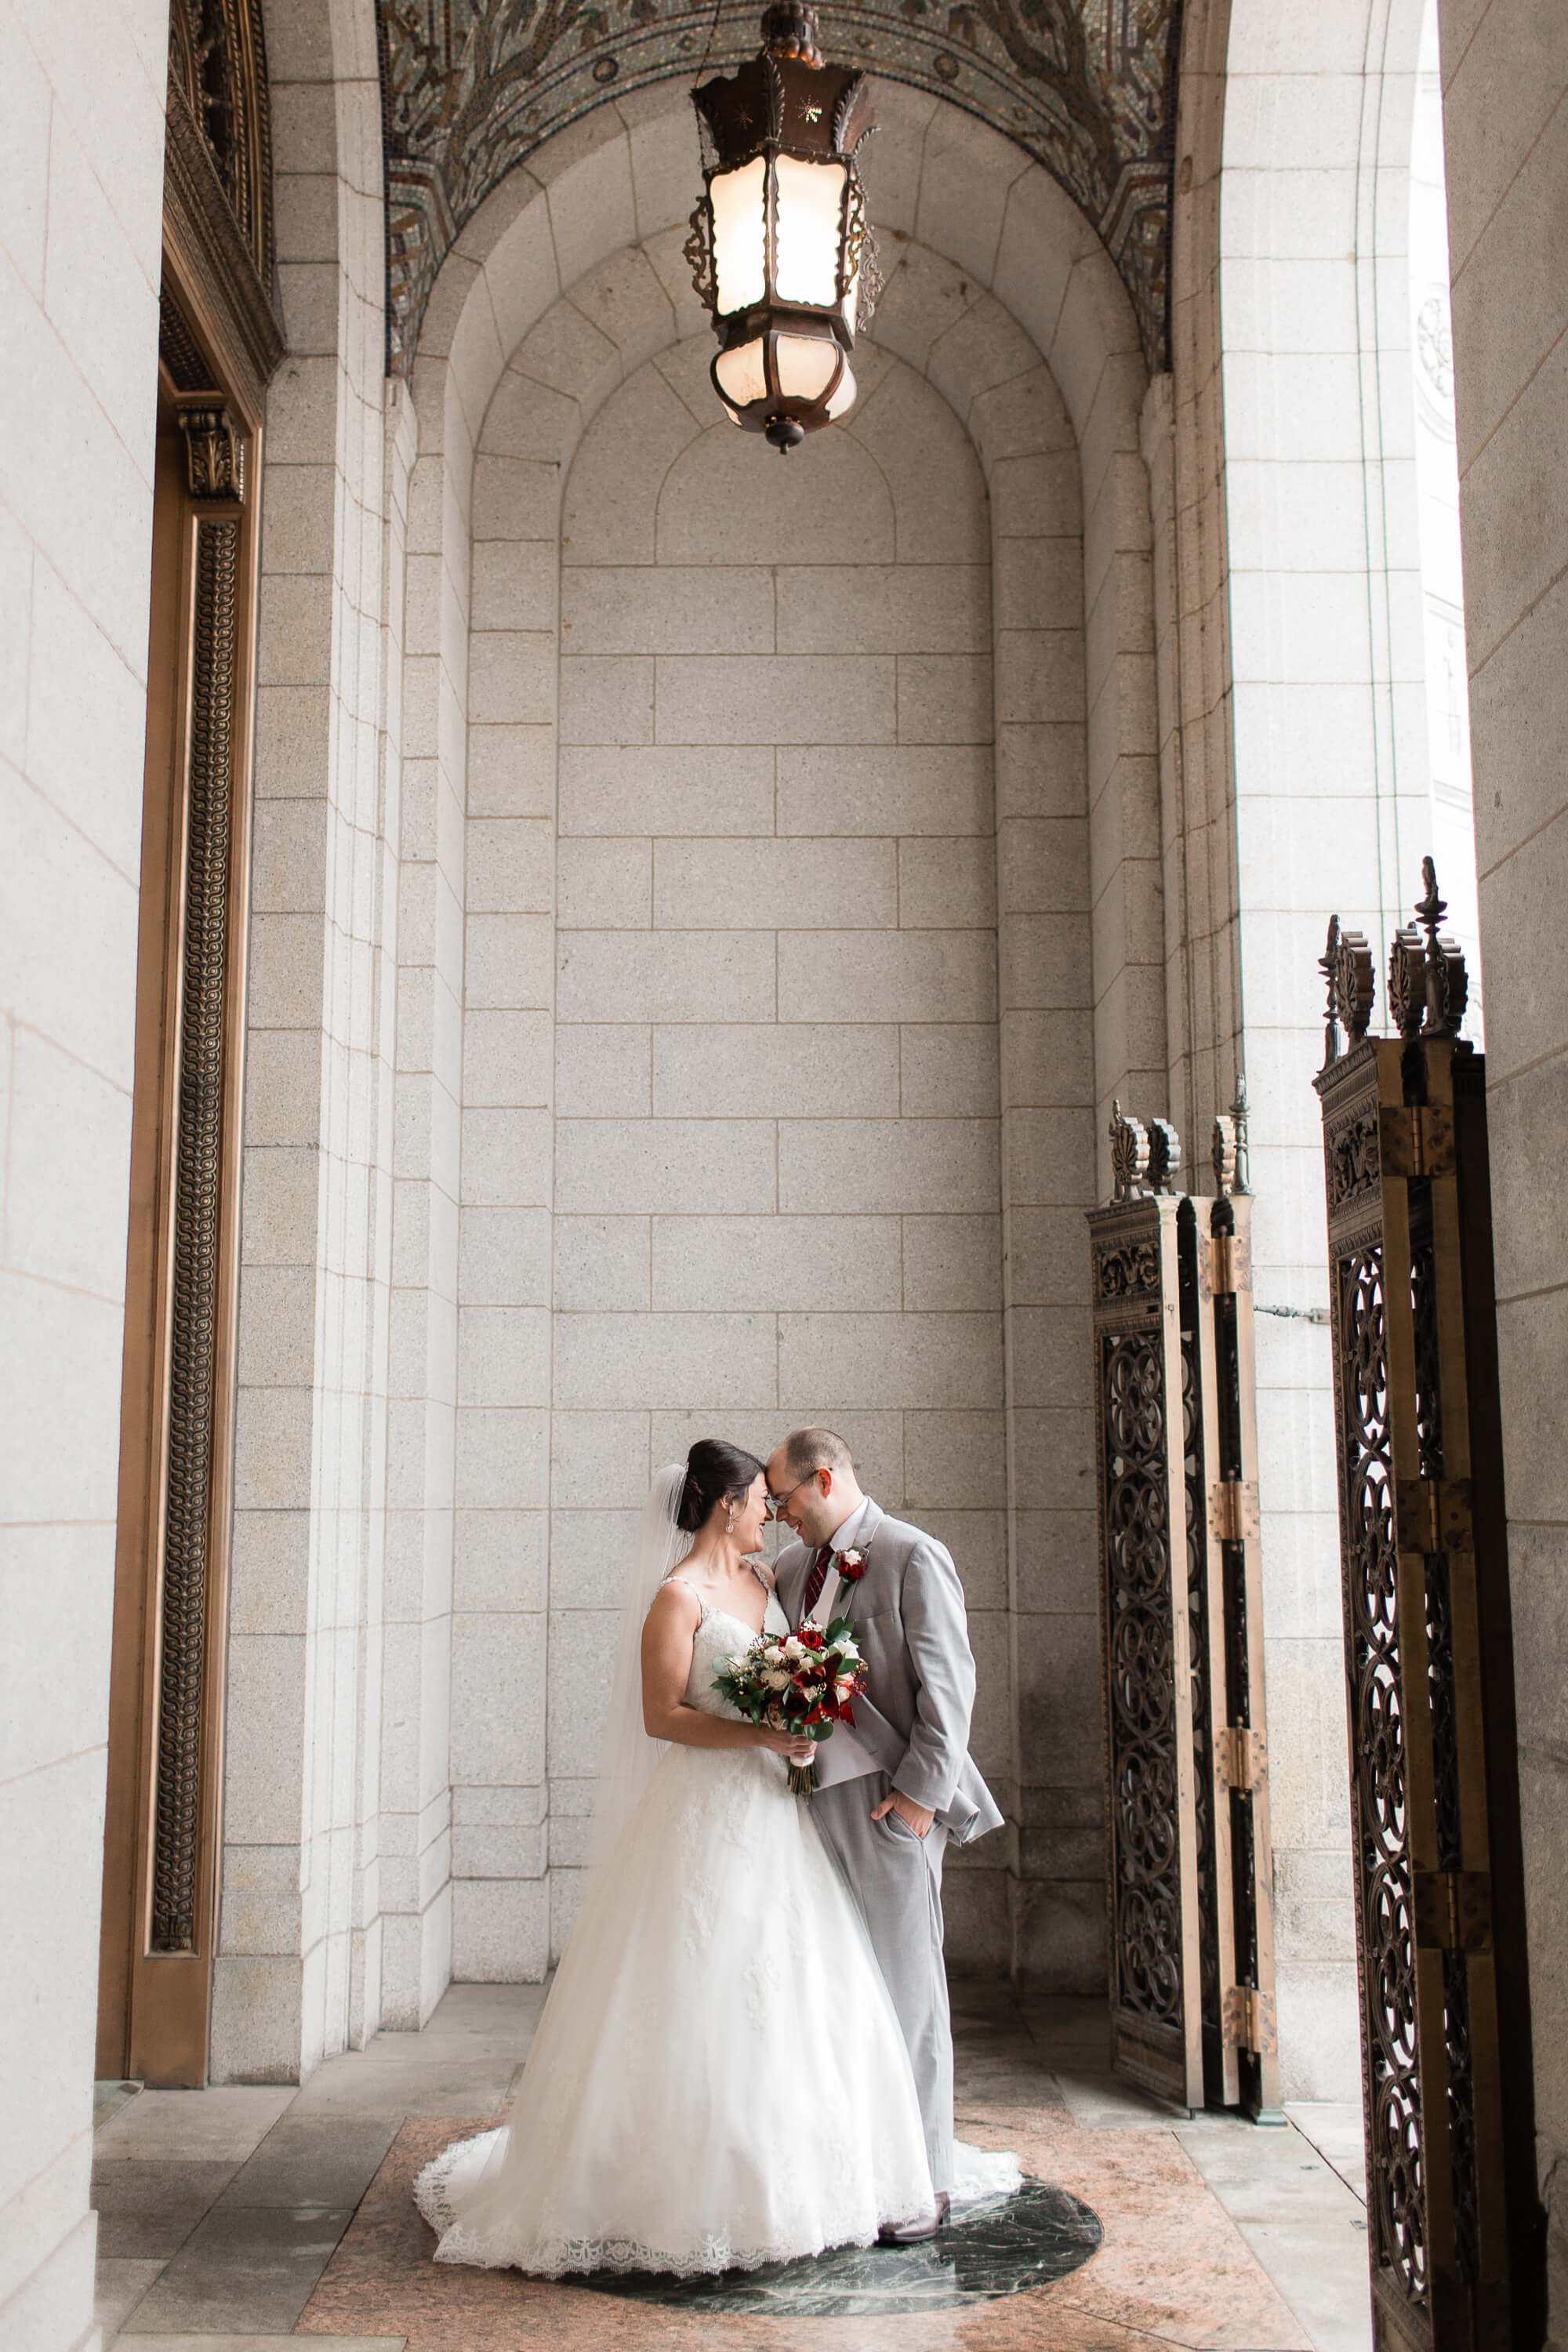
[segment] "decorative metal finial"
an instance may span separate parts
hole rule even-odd
[[[825,64],[820,47],[818,20],[815,7],[785,0],[784,5],[769,5],[764,11],[762,21],[763,48],[774,57],[795,58],[816,70]]]
[[[1250,1193],[1247,1124],[1248,1116],[1245,1074],[1238,1071],[1235,1096],[1228,1112],[1216,1115],[1213,1131],[1212,1160],[1218,1193],[1226,1198]],[[1338,1057],[1337,1025],[1333,1051],[1329,1061]],[[1331,1001],[1330,1021],[1333,1019]]]
[[[1399,928],[1389,953],[1389,1004],[1400,1036],[1409,1041],[1418,1036],[1458,1037],[1467,1003],[1468,982],[1462,952],[1455,940],[1438,932],[1447,905],[1439,894],[1434,860],[1428,856],[1422,861],[1423,895],[1414,907],[1418,922]]]
[[[1173,1124],[1162,1118],[1153,1118],[1148,1124],[1148,1181],[1150,1190],[1156,1193],[1174,1193],[1180,1161],[1180,1139],[1178,1132]]]
[[[1320,963],[1320,970],[1330,964],[1331,1021],[1344,1024],[1350,1047],[1361,1043],[1367,1034],[1375,1000],[1375,983],[1371,949],[1363,932],[1340,925],[1337,917],[1331,920],[1331,950]]]
[[[1342,1039],[1336,1013],[1337,971],[1340,928],[1337,912],[1330,915],[1324,953],[1318,961],[1318,968],[1324,978],[1326,992],[1323,1071],[1327,1071],[1341,1057]]]
[[[1389,952],[1388,982],[1389,1011],[1398,1034],[1408,1042],[1420,1033],[1426,1008],[1426,955],[1420,931],[1414,924],[1396,929]]]
[[[1122,1115],[1119,1098],[1113,1098],[1111,1119],[1108,1129],[1110,1139],[1113,1199],[1123,1200],[1142,1194],[1146,1189],[1144,1181],[1150,1163],[1150,1138],[1141,1122]]]
[[[1439,894],[1434,859],[1428,855],[1422,864],[1424,892],[1414,908],[1426,934],[1425,962],[1426,997],[1425,1034],[1455,1038],[1459,1034],[1468,1002],[1468,980],[1462,950],[1451,937],[1439,935],[1438,926],[1448,908]]]

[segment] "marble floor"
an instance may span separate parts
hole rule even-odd
[[[960,2129],[981,2145],[1016,2147],[1027,2176],[1051,2185],[1008,2213],[982,2218],[936,2255],[827,2258],[751,2293],[611,2293],[432,2265],[429,2233],[409,2202],[408,2181],[433,2150],[503,2105],[542,2003],[542,1988],[454,1986],[421,2035],[389,2034],[322,2065],[306,2085],[167,2094],[102,2085],[94,2178],[100,2221],[100,2315],[106,2352],[273,2352],[284,2344],[321,2352],[595,2351],[742,2352],[1145,2352],[1158,2345],[1234,2352],[1370,2352],[1359,2114],[1349,2108],[1294,2105],[1286,2128],[1262,2131],[1225,2116],[1180,2117],[1108,2074],[1104,2008],[1089,2001],[1016,2002],[1005,1987],[954,1985]]]

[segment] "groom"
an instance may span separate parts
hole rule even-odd
[[[848,1446],[830,1430],[811,1427],[793,1432],[769,1458],[765,1473],[773,1515],[798,1538],[775,1560],[776,1592],[793,1627],[847,1613],[869,1671],[867,1693],[855,1702],[855,1727],[841,1724],[817,1750],[818,1789],[811,1802],[815,1819],[858,1904],[903,2032],[921,2103],[936,2204],[935,2214],[881,2233],[893,2243],[931,2236],[948,2217],[952,2170],[953,2106],[952,2038],[942,1947],[942,1864],[948,1837],[962,1844],[1001,1824],[1002,1817],[966,1749],[976,1675],[967,1637],[963,1593],[952,1557],[937,1539],[886,1514],[858,1487]]]

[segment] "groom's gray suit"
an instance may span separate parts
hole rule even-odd
[[[866,1558],[861,1580],[836,1581],[831,1570],[814,1616],[848,1615],[869,1671],[867,1694],[856,1701],[854,1738],[841,1727],[818,1753],[826,1781],[811,1800],[813,1817],[858,1901],[908,2045],[924,2121],[933,2187],[940,2194],[952,2188],[952,2054],[942,1944],[941,1868],[947,1839],[963,1843],[1000,1825],[1003,1818],[966,1750],[975,1681],[962,1585],[948,1550],[930,1534],[888,1516],[868,1496],[830,1539],[834,1552],[858,1549]],[[796,1542],[774,1562],[777,1595],[792,1626],[798,1623],[815,1549]],[[895,1789],[937,1818],[922,1842],[894,1811],[873,1822],[871,1810]]]

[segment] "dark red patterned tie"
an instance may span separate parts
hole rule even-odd
[[[829,1564],[833,1555],[831,1546],[824,1546],[817,1551],[808,1576],[803,1598],[799,1621],[802,1625],[806,1622],[819,1600],[826,1582]]]

